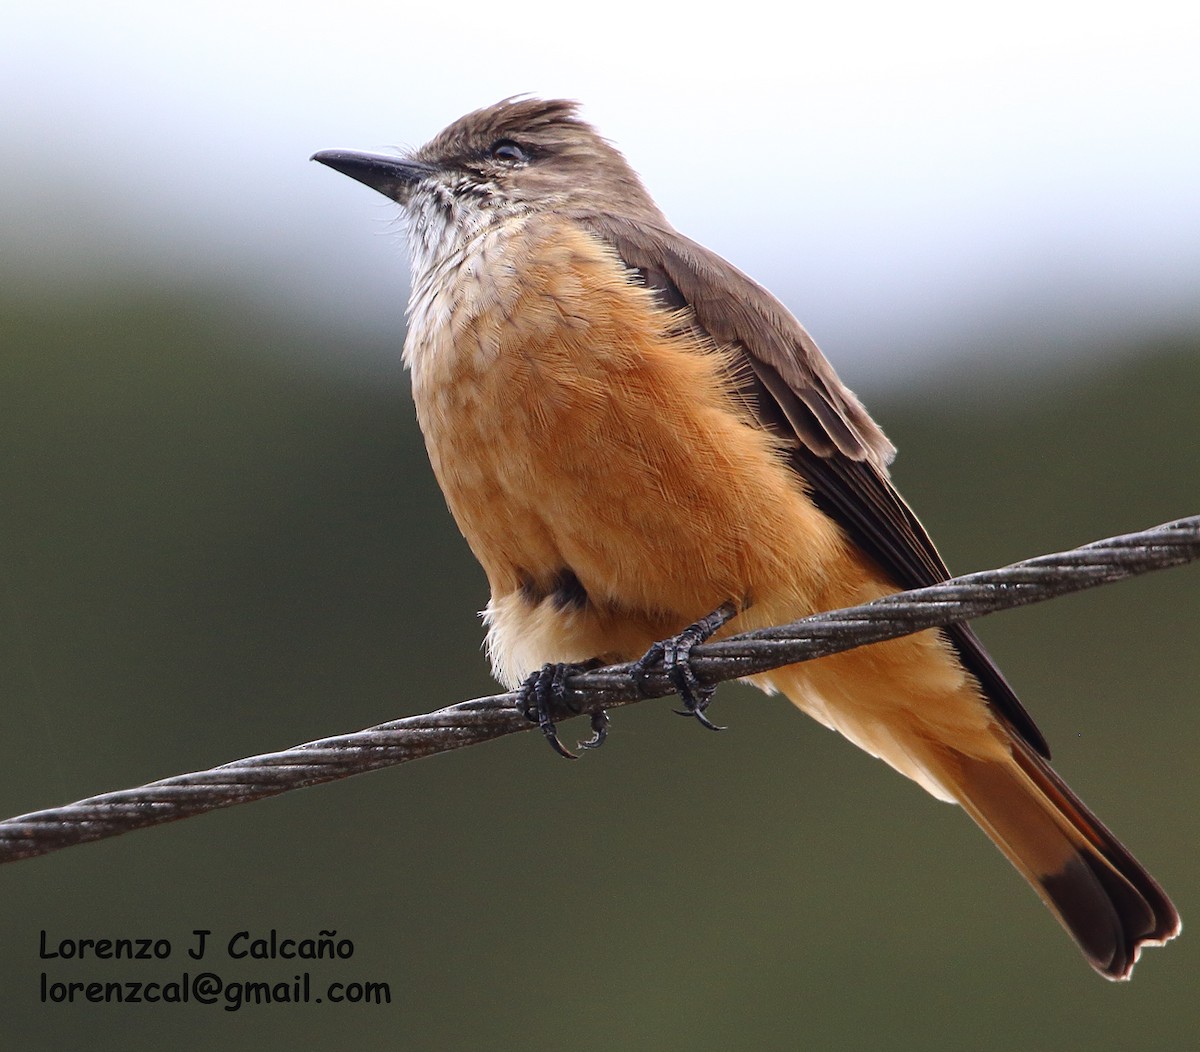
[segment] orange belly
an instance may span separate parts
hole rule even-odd
[[[446,309],[455,324],[413,329],[410,339],[415,398],[433,467],[460,528],[486,572],[493,592],[486,614],[489,651],[497,677],[511,687],[546,661],[628,660],[728,600],[750,604],[725,632],[778,623],[872,598],[896,590],[811,501],[773,442],[732,395],[727,357],[686,334],[648,291],[630,282],[617,257],[581,230],[562,224],[518,229],[501,249],[523,259],[519,286],[463,289]],[[786,692],[797,704],[942,796],[947,795],[896,742],[896,724],[950,723],[957,738],[988,753],[997,747],[990,713],[939,635],[926,634],[761,677],[755,683]],[[462,269],[475,275],[505,273],[493,257]]]

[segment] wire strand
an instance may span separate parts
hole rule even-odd
[[[533,725],[519,712],[515,691],[462,702],[430,713],[407,717],[357,732],[317,740],[282,751],[253,756],[204,771],[189,773],[0,821],[0,862],[9,862],[354,775],[531,729]],[[702,682],[713,684],[1059,596],[1200,559],[1200,515],[955,579],[934,586],[893,594],[861,606],[815,615],[790,624],[755,631],[694,648],[690,664]],[[667,676],[654,671],[637,685],[626,664],[572,674],[566,685],[573,710],[558,714],[564,719],[674,693]]]

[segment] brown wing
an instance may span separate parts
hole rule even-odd
[[[739,385],[762,425],[785,437],[794,469],[806,483],[811,497],[903,589],[922,587],[949,579],[950,574],[924,528],[891,484],[886,470],[895,450],[852,392],[843,385],[804,329],[773,296],[720,257],[669,228],[594,213],[577,219],[616,250],[621,259],[672,308],[690,308],[695,324],[716,343],[741,352],[749,369],[740,370]],[[969,626],[955,625],[945,629],[966,667],[977,677],[994,706],[1040,755],[1050,758],[1044,738]]]

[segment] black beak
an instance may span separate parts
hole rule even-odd
[[[414,185],[433,170],[432,166],[424,163],[387,156],[339,150],[325,150],[314,154],[311,159],[319,162],[370,187],[397,202],[403,203]]]

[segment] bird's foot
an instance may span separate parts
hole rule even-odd
[[[517,690],[519,707],[526,719],[537,724],[554,751],[565,758],[575,760],[579,756],[565,747],[557,733],[553,717],[556,706],[578,714],[581,710],[569,700],[566,685],[567,677],[573,673],[596,667],[596,661],[582,663],[561,663],[547,664],[527,677]],[[594,749],[603,744],[607,736],[609,721],[606,713],[602,709],[591,717],[592,737],[577,744],[580,749]]]
[[[716,731],[727,729],[711,722],[706,715],[706,710],[717,688],[702,684],[691,667],[690,656],[693,647],[704,642],[739,613],[739,608],[732,602],[726,602],[712,612],[686,628],[677,635],[656,643],[634,664],[632,674],[640,688],[646,675],[659,664],[685,704],[685,710],[674,710],[680,715],[693,717],[706,728]]]

